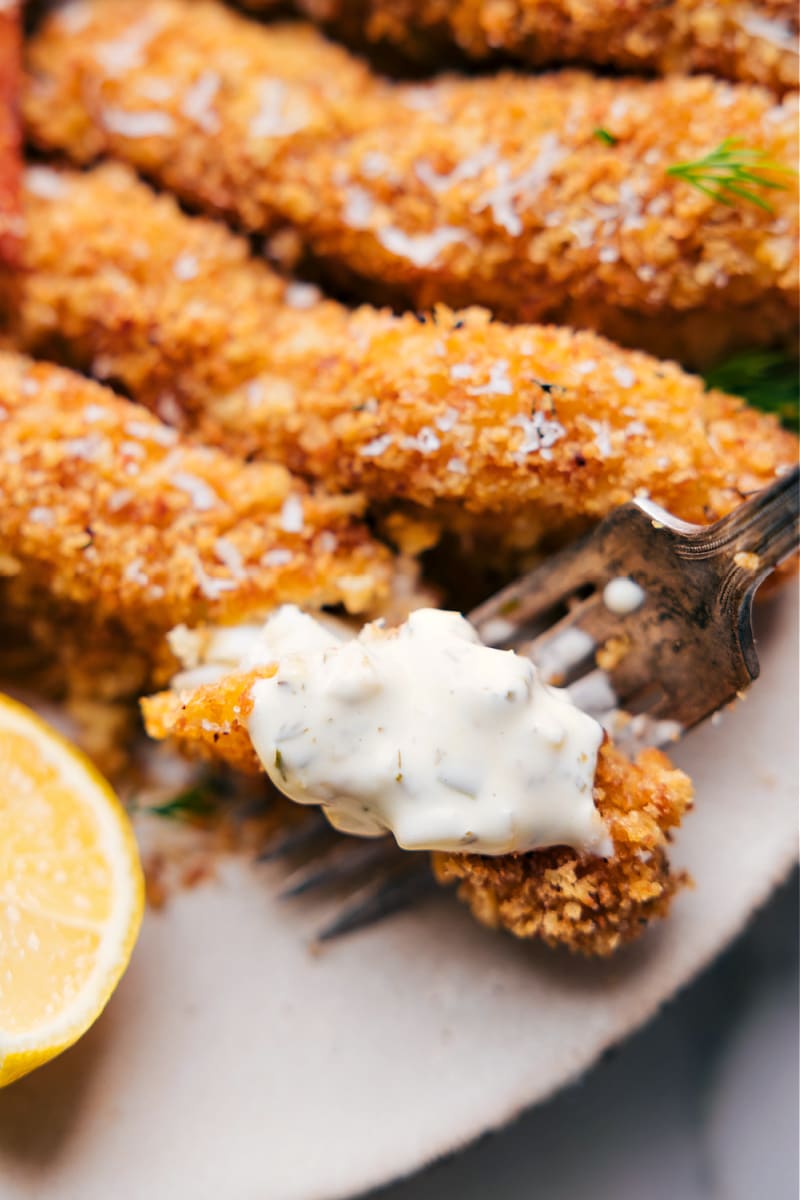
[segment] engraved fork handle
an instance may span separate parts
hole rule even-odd
[[[795,467],[766,488],[753,496],[715,524],[688,538],[681,550],[682,557],[708,558],[723,553],[727,555],[754,555],[759,561],[749,568],[750,574],[761,578],[797,550],[800,543],[800,467]]]
[[[677,535],[675,548],[679,556],[687,560],[724,559],[734,563],[734,570],[740,579],[740,586],[754,589],[768,573],[800,548],[800,467],[796,466],[768,487],[754,495],[713,525],[704,527],[687,524],[669,516],[667,524]],[[638,506],[655,520],[665,515],[659,507],[647,501],[638,501]]]

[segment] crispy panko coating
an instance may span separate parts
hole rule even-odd
[[[506,73],[489,78],[444,77],[427,84],[397,85],[370,74],[366,66],[304,25],[259,26],[208,0],[83,0],[55,11],[31,41],[25,108],[30,136],[43,147],[63,149],[82,163],[107,153],[123,157],[194,206],[224,214],[251,232],[291,227],[324,268],[375,295],[422,306],[483,304],[508,320],[550,320],[599,330],[617,341],[700,364],[741,346],[794,342],[797,318],[797,194],[787,176],[767,173],[781,187],[765,192],[771,211],[739,198],[727,206],[666,171],[668,167],[705,156],[732,137],[789,170],[794,163],[797,95],[778,101],[765,89],[701,77],[651,81],[601,79],[576,71],[530,78]],[[600,127],[612,134],[612,146],[596,135]]]
[[[361,613],[387,592],[391,558],[355,518],[362,505],[359,497],[330,497],[311,492],[281,465],[244,464],[218,450],[187,444],[175,431],[138,406],[71,372],[9,353],[0,355],[0,570],[6,578],[6,617],[12,608],[26,615],[33,630],[41,613],[54,643],[70,641],[71,625],[89,649],[88,662],[106,658],[105,647],[116,645],[121,663],[140,650],[157,662],[166,632],[177,623],[232,622],[290,600],[312,607],[338,603]]]
[[[148,734],[158,740],[171,739],[187,756],[203,758],[229,767],[248,775],[260,774],[263,770],[249,736],[247,724],[252,708],[252,689],[256,680],[274,675],[278,664],[271,664],[262,668],[226,675],[216,682],[181,691],[169,690],[142,699],[141,706]]]
[[[591,521],[643,490],[683,519],[704,524],[722,515],[797,459],[797,439],[768,417],[721,393],[705,391],[702,381],[669,364],[618,348],[595,335],[556,328],[503,326],[476,309],[459,315],[442,309],[427,323],[368,308],[352,312],[299,285],[287,285],[223,226],[183,214],[171,197],[157,197],[121,166],[109,165],[81,174],[34,166],[27,172],[27,266],[20,312],[20,334],[35,351],[57,355],[120,382],[138,401],[195,431],[201,439],[242,455],[274,458],[336,490],[362,489],[372,502],[391,507],[402,501],[465,534],[492,520],[502,546],[528,546]]]
[[[487,856],[434,853],[432,862],[441,883],[459,880],[459,896],[468,903],[479,921],[507,929],[521,937],[537,937],[554,946],[561,945],[588,954],[606,955],[640,934],[649,919],[666,915],[672,897],[685,879],[671,870],[665,852],[670,830],[678,825],[692,802],[691,782],[658,751],[644,751],[633,764],[607,741],[600,749],[595,782],[596,801],[614,842],[614,856],[610,860],[580,855],[570,848],[555,848],[522,855]],[[275,665],[229,676],[191,691],[164,692],[141,701],[147,730],[155,739],[171,738],[188,754],[221,762],[250,775],[262,769],[247,732],[254,682],[275,672]]]
[[[791,0],[674,0],[667,4],[644,0],[507,0],[316,0],[295,0],[295,8],[310,18],[325,23],[350,41],[387,44],[422,62],[431,63],[450,46],[479,61],[502,54],[536,66],[567,62],[587,62],[625,70],[669,74],[707,72],[726,78],[761,83],[783,92],[797,86],[797,7]],[[242,0],[246,8],[262,12],[278,8],[278,0]]]
[[[458,896],[468,904],[476,919],[493,928],[503,928],[522,938],[537,937],[552,946],[563,945],[586,954],[607,955],[638,936],[649,921],[666,915],[676,891],[688,881],[684,873],[671,870],[666,853],[670,830],[678,825],[693,801],[690,779],[657,750],[646,750],[632,763],[608,741],[601,747],[595,781],[596,804],[610,831],[614,845],[614,857],[609,860],[579,856],[569,848],[550,849],[531,854],[494,857],[436,853],[432,856],[435,873],[440,883],[458,882]]]

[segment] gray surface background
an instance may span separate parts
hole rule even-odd
[[[640,1033],[609,1054],[585,1078],[507,1128],[409,1179],[371,1193],[368,1200],[529,1200],[757,1200],[796,1200],[800,1191],[798,1176],[798,880],[796,871],[730,950]]]

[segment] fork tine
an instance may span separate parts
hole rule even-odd
[[[344,907],[332,921],[321,929],[316,938],[317,943],[325,943],[351,932],[377,923],[388,916],[409,907],[438,888],[426,858],[420,862],[416,856],[409,856],[411,865],[400,873],[394,872],[366,886],[352,903]]]
[[[240,799],[233,805],[232,814],[235,821],[242,822],[265,815],[276,803],[276,797],[264,788],[260,793]]]
[[[256,857],[256,862],[263,863],[289,857],[294,853],[311,851],[315,844],[335,840],[338,836],[321,813],[315,810],[309,812],[300,825],[291,829],[267,845]]]
[[[548,681],[567,683],[574,699],[598,716],[626,753],[673,740],[738,694],[759,673],[749,623],[749,602],[760,579],[797,547],[797,471],[748,502],[723,522],[707,527],[688,525],[647,500],[630,501],[610,514],[589,534],[474,609],[469,618],[487,645],[514,647],[535,661]],[[261,862],[303,853],[307,861],[290,876],[281,894],[286,899],[368,878],[316,936],[316,944],[328,942],[408,908],[437,887],[427,855],[403,854],[387,838],[352,844],[331,830],[321,812],[260,854]],[[617,578],[639,589],[632,606],[616,604],[606,586]]]
[[[281,898],[287,899],[297,897],[314,890],[321,890],[337,884],[355,883],[365,871],[378,867],[383,862],[391,862],[399,853],[396,846],[391,840],[384,838],[366,840],[361,842],[343,838],[332,847],[321,864],[316,858],[293,873],[280,893]]]
[[[583,538],[555,555],[546,562],[504,588],[471,611],[468,618],[475,627],[485,643],[489,645],[501,645],[518,638],[522,628],[542,618],[588,581],[585,575],[581,551],[587,539]]]
[[[527,645],[526,652],[536,665],[547,682],[572,682],[594,668],[595,654],[607,639],[622,628],[620,618],[609,611],[596,591],[585,600],[574,605],[564,616],[535,637]]]

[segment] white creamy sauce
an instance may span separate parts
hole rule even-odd
[[[593,799],[593,782],[603,729],[563,692],[543,684],[529,659],[485,646],[471,625],[457,613],[426,609],[416,610],[400,628],[388,630],[380,623],[365,626],[357,637],[346,639],[292,606],[285,606],[268,621],[241,660],[239,666],[278,662],[278,673],[255,684],[248,732],[271,781],[297,803],[321,805],[332,825],[343,832],[372,837],[391,832],[406,849],[434,849],[499,854],[567,844],[581,851],[608,855],[613,848]]]
[[[535,663],[540,676],[548,683],[559,683],[571,670],[592,656],[597,648],[596,643],[588,633],[577,627],[569,627],[546,639],[535,651]]]
[[[631,579],[626,577],[618,577],[609,581],[603,591],[603,603],[612,613],[622,616],[635,612],[642,606],[646,597],[643,589]]]

